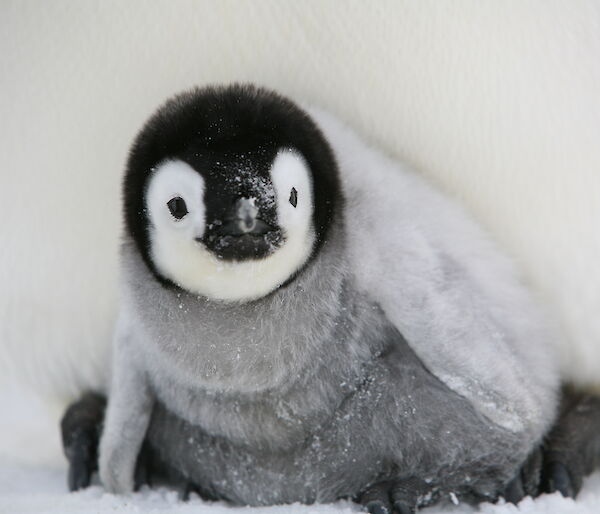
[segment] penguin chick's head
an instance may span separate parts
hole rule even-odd
[[[342,201],[336,164],[330,147],[312,120],[292,102],[270,91],[250,86],[235,85],[230,87],[198,89],[174,97],[158,110],[143,128],[132,147],[124,182],[124,203],[126,227],[148,267],[160,281],[212,299],[231,301],[248,301],[262,297],[288,281],[298,273],[324,242]]]

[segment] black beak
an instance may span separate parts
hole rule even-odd
[[[251,236],[262,236],[276,229],[259,218],[255,218],[250,222],[246,219],[236,218],[219,227],[216,232],[224,236],[228,235],[233,236],[242,236],[246,235]]]
[[[240,198],[234,204],[231,216],[223,223],[213,225],[202,238],[197,239],[216,254],[220,258],[228,260],[244,260],[265,257],[274,251],[283,240],[281,230],[258,217],[259,211],[253,198]]]

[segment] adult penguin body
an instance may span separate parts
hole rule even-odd
[[[332,500],[361,493],[368,504],[412,509],[450,493],[466,499],[493,499],[510,483],[531,450],[538,445],[554,419],[558,382],[550,341],[553,336],[510,264],[457,206],[431,189],[420,177],[372,150],[342,125],[322,112],[306,112],[274,93],[248,86],[195,90],[170,100],[147,122],[132,149],[124,184],[126,229],[121,252],[121,307],[115,339],[113,376],[100,454],[100,477],[109,491],[126,492],[133,488],[136,460],[144,439],[167,466],[212,495],[248,505]]]

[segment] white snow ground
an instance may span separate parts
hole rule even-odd
[[[39,399],[12,386],[0,386],[0,514],[36,513],[55,514],[76,514],[83,513],[106,514],[111,513],[200,514],[285,514],[346,514],[359,512],[359,507],[348,502],[341,502],[331,505],[302,506],[298,505],[263,508],[234,508],[223,503],[207,504],[195,496],[188,502],[179,501],[176,493],[165,489],[152,490],[146,489],[129,497],[119,497],[105,493],[99,485],[77,493],[68,493],[66,486],[66,463],[61,452],[57,419],[59,412],[45,404]],[[540,497],[536,500],[525,499],[518,506],[485,504],[476,509],[465,506],[424,509],[426,514],[451,513],[513,514],[517,513],[536,514],[561,513],[600,514],[600,473],[596,473],[586,481],[583,491],[576,502],[554,495]]]

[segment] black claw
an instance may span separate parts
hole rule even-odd
[[[361,495],[360,503],[366,508],[368,513],[375,514],[391,514],[391,504],[389,498],[389,493],[390,483],[380,483],[373,486]]]
[[[557,461],[548,463],[546,470],[547,480],[546,479],[545,490],[549,493],[560,492],[564,497],[575,498],[575,491],[568,471],[565,465]]]
[[[71,492],[86,488],[90,485],[92,471],[92,467],[86,454],[75,454],[69,463],[68,480],[68,487]]]
[[[541,447],[537,447],[530,455],[522,467],[520,475],[524,496],[537,497],[540,493],[540,491],[542,476],[543,456]]]
[[[96,448],[95,450],[96,441],[85,433],[81,433],[72,439],[64,448],[69,463],[68,478],[68,487],[71,492],[85,488],[90,485],[92,475],[97,468]]]
[[[415,510],[410,506],[404,502],[394,502],[394,507],[395,511],[399,514],[414,514]]]
[[[420,497],[425,497],[430,490],[430,486],[420,479],[413,477],[395,482],[391,490],[391,497],[395,511],[401,514],[413,514],[417,507]]]
[[[185,502],[189,501],[190,497],[192,493],[195,493],[201,496],[199,491],[192,482],[187,482],[184,486],[184,487],[181,493],[181,500]]]
[[[521,477],[518,476],[510,482],[507,486],[505,490],[504,496],[507,502],[511,503],[516,505],[524,498],[525,494]]]
[[[369,513],[376,514],[414,514],[416,508],[420,497],[430,492],[430,487],[422,480],[411,477],[397,480],[393,480],[383,481],[372,486],[361,495],[360,502],[366,508]]]
[[[378,500],[373,500],[365,505],[368,513],[373,514],[390,514],[390,511],[387,504],[382,501]]]

